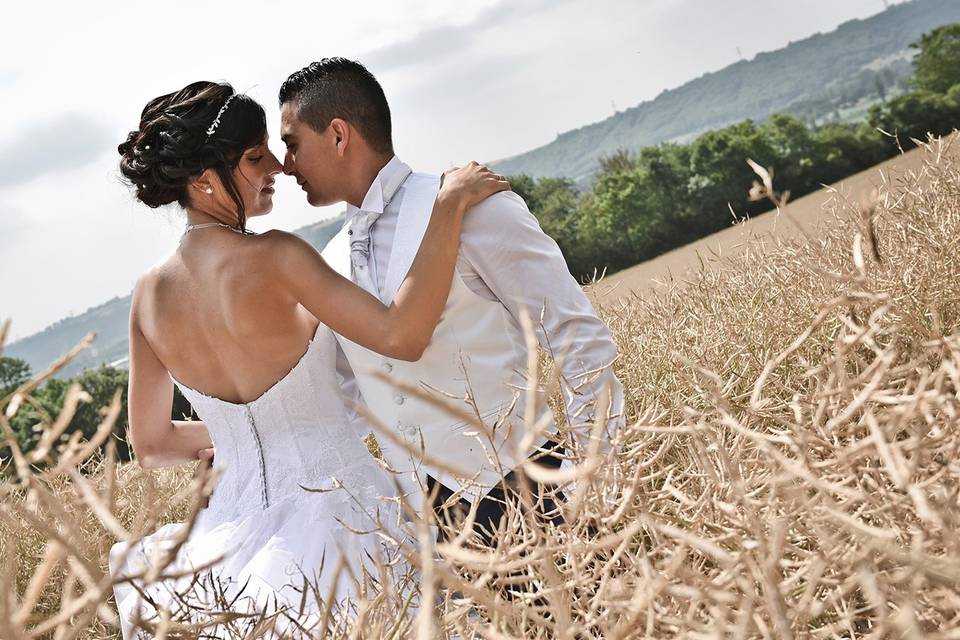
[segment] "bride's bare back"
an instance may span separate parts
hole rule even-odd
[[[174,254],[141,278],[136,289],[131,314],[131,329],[138,328],[150,347],[172,376],[182,383],[205,394],[235,403],[247,403],[257,398],[290,371],[303,354],[318,325],[317,319],[307,311],[278,283],[276,270],[277,256],[271,253],[277,244],[268,232],[262,236],[242,235],[220,227],[208,227],[187,233]]]

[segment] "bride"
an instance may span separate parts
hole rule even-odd
[[[246,230],[246,219],[269,213],[280,163],[268,148],[265,113],[259,104],[225,84],[197,82],[153,100],[144,107],[139,126],[119,147],[121,172],[136,190],[136,198],[152,208],[176,202],[186,210],[187,227],[173,255],[139,278],[134,290],[130,320],[129,424],[133,448],[142,467],[151,468],[188,463],[213,446],[220,478],[206,509],[202,510],[170,570],[206,568],[226,601],[253,612],[274,607],[319,610],[318,598],[304,598],[304,581],[323,588],[333,583],[338,601],[361,589],[364,564],[383,551],[373,529],[397,521],[396,506],[380,498],[393,493],[391,482],[349,425],[335,372],[335,331],[358,344],[396,358],[416,360],[428,344],[451,284],[464,212],[489,195],[510,188],[506,180],[475,163],[448,172],[433,207],[429,228],[410,273],[390,307],[334,272],[306,241],[279,230],[255,235]],[[210,584],[172,578],[151,586],[137,579],[164,550],[175,546],[185,524],[170,524],[137,542],[116,544],[111,551],[111,567],[124,638],[135,637],[139,621],[187,594],[202,600],[201,586]],[[202,420],[170,421],[174,385],[178,387]],[[335,573],[341,563],[351,570]]]

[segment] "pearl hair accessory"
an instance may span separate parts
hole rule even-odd
[[[240,94],[235,94],[230,95],[218,112],[212,123],[206,131],[206,136],[208,139],[216,131],[220,124],[221,118],[233,99]]]

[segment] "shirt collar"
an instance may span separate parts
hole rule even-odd
[[[360,212],[382,214],[386,206],[392,199],[396,192],[412,171],[410,167],[401,161],[397,156],[393,156],[389,162],[380,170],[368,190],[359,209],[349,204],[347,208],[347,218],[351,217]]]

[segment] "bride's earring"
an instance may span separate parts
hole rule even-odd
[[[205,190],[206,193],[209,194],[213,194],[213,188],[208,186]]]

